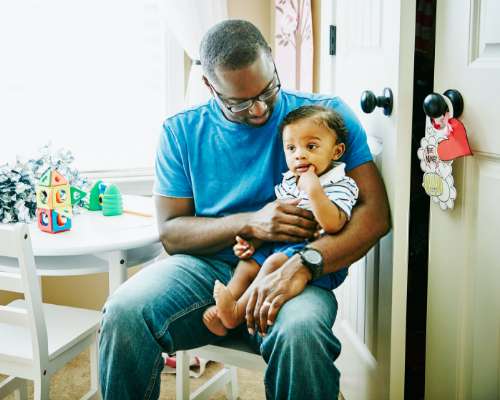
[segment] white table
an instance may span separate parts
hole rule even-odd
[[[40,276],[62,276],[91,274],[101,272],[109,272],[109,294],[118,288],[127,278],[127,267],[136,265],[150,261],[160,254],[163,250],[160,242],[154,214],[153,199],[147,197],[123,195],[124,209],[150,214],[150,217],[127,214],[123,214],[119,216],[106,217],[99,211],[83,211],[79,214],[73,216],[73,225],[70,231],[53,234],[40,231],[34,223],[29,227],[37,266],[37,271]],[[18,268],[10,263],[4,257],[0,257],[0,269]]]

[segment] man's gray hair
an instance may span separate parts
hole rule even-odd
[[[270,56],[270,50],[269,46],[259,30],[252,23],[242,20],[225,20],[213,26],[204,36],[200,45],[200,59],[204,73],[212,82],[216,81],[215,68],[218,67],[229,70],[237,70],[249,66],[258,59],[261,51],[263,51]]]

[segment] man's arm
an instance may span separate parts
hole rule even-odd
[[[351,219],[340,233],[333,236],[327,235],[314,242],[311,246],[320,250],[324,258],[324,274],[334,272],[358,260],[365,255],[368,251],[381,237],[387,233],[390,227],[390,211],[386,191],[379,173],[373,162],[368,162],[352,170],[348,174],[357,184],[360,192],[358,203],[353,209]]]
[[[169,254],[183,253],[197,255],[212,254],[233,244],[237,235],[249,239],[253,238],[270,241],[283,241],[300,242],[314,235],[317,225],[311,213],[296,206],[297,201],[285,203],[276,201],[266,205],[260,210],[250,213],[241,213],[218,218],[200,217],[194,215],[194,204],[192,198],[175,198],[156,195],[155,202],[158,226],[162,243]]]
[[[349,176],[355,180],[358,185],[360,194],[358,204],[353,211],[351,219],[347,224],[345,228],[335,235],[327,235],[314,242],[311,246],[321,251],[324,259],[324,274],[334,272],[360,259],[390,228],[390,212],[386,192],[378,170],[373,162],[368,162],[350,171]],[[266,332],[268,324],[273,322],[279,310],[284,303],[302,292],[311,277],[311,273],[302,263],[298,254],[288,260],[281,268],[265,277],[256,284],[248,303],[246,317],[249,330],[256,325],[261,334]]]

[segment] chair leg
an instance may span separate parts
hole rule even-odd
[[[226,393],[229,400],[237,400],[237,399],[239,395],[239,391],[237,373],[237,367],[231,366],[230,369],[230,379],[226,385]]]
[[[19,399],[26,400],[27,398],[27,388],[26,390],[27,381],[21,378],[9,376],[0,382],[0,397],[2,399],[10,394],[14,393],[15,400],[21,400]]]
[[[176,400],[190,400],[190,393],[189,370],[189,353],[186,351],[176,351]]]
[[[99,383],[98,374],[98,352],[97,337],[89,347],[90,374],[90,388],[88,392],[83,396],[81,400],[85,400],[89,399],[100,400],[101,398]]]
[[[34,380],[34,400],[49,400],[50,376],[49,378],[48,373],[46,376],[42,376]]]
[[[15,400],[28,400],[27,385],[27,381],[25,380],[23,380],[19,385],[15,392],[14,391],[14,396]]]

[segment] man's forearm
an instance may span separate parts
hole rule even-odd
[[[314,242],[311,246],[317,248],[322,252],[324,260],[324,273],[334,272],[353,263],[365,255],[368,251],[390,228],[390,211],[386,192],[378,170],[373,162],[368,162],[350,171],[348,175],[358,184],[359,192],[358,206],[354,207],[351,219],[339,233],[331,236],[327,235]]]
[[[249,213],[241,213],[223,217],[215,218],[188,216],[180,216],[164,222],[161,228],[161,240],[166,250],[170,254],[182,253],[198,255],[211,254],[234,244],[235,236],[241,233],[247,223]]]
[[[324,274],[337,271],[363,257],[368,251],[389,229],[389,213],[375,214],[368,205],[362,205],[355,208],[351,219],[340,233],[336,235],[327,235],[314,242],[311,247],[317,248],[322,253],[324,260]]]

